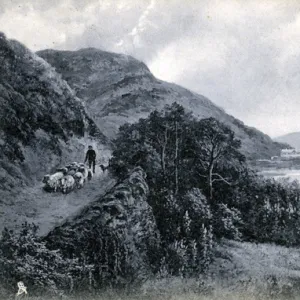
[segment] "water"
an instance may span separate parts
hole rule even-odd
[[[265,170],[258,173],[261,175],[262,175],[267,178],[271,178],[278,179],[287,178],[291,180],[291,181],[296,180],[300,182],[300,170],[292,169],[273,169],[271,170]]]

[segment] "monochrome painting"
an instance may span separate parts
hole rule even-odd
[[[39,0],[0,0],[0,299],[77,299],[98,300],[121,299],[128,300],[299,299],[300,295],[300,100],[300,2],[291,0]]]

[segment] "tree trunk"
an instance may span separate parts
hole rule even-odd
[[[161,166],[164,179],[165,180],[166,173],[165,160],[165,153],[168,139],[167,134],[168,131],[166,127],[164,135],[164,139],[161,146]]]
[[[175,126],[175,196],[178,192],[178,124],[176,121]]]
[[[213,165],[212,163],[209,167],[208,177],[209,193],[209,198],[212,203],[213,197],[213,186],[212,177],[213,169]]]
[[[161,166],[163,175],[165,178],[165,172],[166,174],[165,169],[165,147],[166,149],[165,145],[162,146],[161,155]]]

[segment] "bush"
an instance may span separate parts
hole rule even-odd
[[[89,273],[91,266],[85,266],[79,263],[78,259],[67,259],[63,257],[59,250],[49,250],[45,245],[45,243],[40,241],[37,235],[38,228],[35,224],[24,223],[19,235],[10,230],[4,229],[0,243],[0,279],[5,290],[11,291],[16,289],[16,285],[18,281],[23,281],[28,288],[28,293],[58,294],[61,290],[72,292],[75,284]]]

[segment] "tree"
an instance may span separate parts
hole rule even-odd
[[[183,107],[175,103],[170,106],[166,106],[162,112],[156,111],[151,113],[147,119],[140,119],[138,123],[129,125],[128,123],[121,127],[117,138],[114,142],[114,146],[113,157],[111,161],[112,165],[116,166],[120,166],[120,162],[125,162],[126,166],[130,169],[136,166],[140,166],[146,171],[148,183],[157,190],[162,190],[166,188],[171,191],[176,195],[184,185],[182,180],[186,176],[184,169],[184,157],[187,138],[190,134],[191,128],[191,114],[185,112]]]
[[[214,183],[220,181],[229,185],[232,185],[230,174],[223,175],[220,171],[226,169],[229,165],[238,167],[241,163],[245,161],[245,158],[239,151],[241,144],[240,140],[236,139],[232,130],[217,120],[211,117],[212,118],[203,119],[194,123],[193,138],[196,163],[204,173],[204,174],[198,171],[198,176],[202,177],[206,179],[209,191],[208,194],[211,202],[213,199],[213,191]]]

